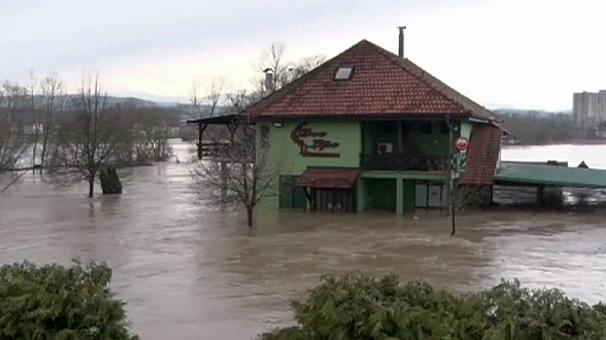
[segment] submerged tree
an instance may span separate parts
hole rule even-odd
[[[0,172],[12,169],[23,156],[27,148],[27,139],[24,130],[24,121],[19,117],[18,112],[26,105],[27,97],[27,89],[17,84],[13,83],[5,82],[0,89]]]
[[[193,167],[192,174],[200,189],[204,188],[204,193],[209,194],[211,201],[218,205],[223,206],[229,205],[242,206],[246,209],[248,226],[252,226],[254,209],[261,200],[272,197],[275,193],[275,183],[277,176],[275,170],[265,152],[255,152],[255,133],[254,126],[246,124],[239,127],[235,130],[231,128],[229,134],[219,133],[210,138],[218,147],[217,151],[213,157],[199,162]]]
[[[55,74],[51,74],[40,82],[40,102],[42,114],[40,120],[42,127],[42,139],[40,143],[41,148],[40,153],[40,163],[41,167],[40,171],[41,173],[43,168],[52,166],[49,161],[49,151],[51,148],[56,151],[57,144],[55,139],[53,139],[56,125],[55,116],[56,112],[62,109],[65,101],[64,90],[63,84]]]
[[[37,87],[37,81],[35,77],[33,71],[30,74],[30,81],[28,90],[29,100],[29,108],[31,113],[32,123],[31,121],[32,131],[31,140],[32,148],[32,152],[31,163],[32,173],[34,173],[37,165],[36,161],[41,129],[40,130],[41,125],[40,116],[36,103]]]
[[[285,46],[281,43],[274,43],[263,52],[256,69],[257,73],[253,81],[254,85],[253,91],[239,90],[223,96],[229,105],[223,108],[224,112],[236,115],[237,119],[225,129],[208,128],[205,132],[209,144],[217,146],[215,155],[197,163],[192,171],[194,178],[211,198],[211,202],[220,205],[240,205],[246,208],[248,225],[252,227],[254,209],[259,202],[276,195],[278,172],[268,157],[265,137],[260,133],[257,139],[255,127],[244,115],[239,116],[250,105],[295,80],[324,61],[324,57],[318,56],[307,57],[298,62],[286,61],[285,56]],[[222,88],[222,81],[220,87],[212,85],[208,97],[213,114],[216,110],[216,104],[222,96],[216,92]],[[194,95],[191,103],[195,106],[198,97]],[[264,73],[271,72],[272,76],[266,78]]]
[[[115,110],[107,104],[107,97],[101,87],[98,76],[89,76],[83,79],[79,95],[75,102],[75,112],[62,123],[59,156],[64,166],[69,169],[75,169],[80,176],[89,183],[89,198],[94,196],[94,186],[99,170],[107,164],[117,144],[117,136],[116,127],[118,126],[119,116]]]

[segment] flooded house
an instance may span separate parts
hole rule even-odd
[[[451,171],[453,155],[458,154],[461,175],[456,179],[459,184],[478,186],[491,186],[499,159],[502,131],[499,125],[500,119],[492,112],[464,96],[401,55],[394,54],[366,40],[362,41],[248,108],[243,114],[256,123],[257,153],[263,152],[276,168],[277,184],[275,198],[266,203],[280,208],[307,208],[312,210],[338,212],[360,212],[370,210],[387,210],[400,214],[418,209],[442,209],[447,205],[449,176],[455,176]],[[458,151],[456,144],[457,140],[469,143],[464,150]]]

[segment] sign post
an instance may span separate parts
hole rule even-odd
[[[449,182],[451,197],[450,196],[451,220],[451,224],[452,230],[451,235],[454,235],[456,232],[456,189],[455,180],[459,178],[460,174],[464,171],[466,164],[466,153],[469,146],[469,140],[464,137],[459,137],[454,144],[457,150],[457,151],[452,153],[452,157],[450,161],[450,184]]]

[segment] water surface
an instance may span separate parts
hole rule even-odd
[[[355,271],[376,275],[395,273],[405,280],[422,279],[443,288],[471,291],[493,286],[502,278],[518,278],[529,287],[560,287],[571,295],[592,302],[606,299],[606,213],[495,211],[460,215],[457,236],[449,236],[449,219],[439,214],[418,213],[400,217],[380,212],[336,215],[284,210],[259,211],[256,228],[246,228],[244,214],[217,211],[202,204],[191,181],[186,162],[171,161],[153,166],[120,170],[126,192],[120,196],[86,198],[86,185],[60,186],[28,174],[16,185],[0,196],[0,263],[9,263],[26,259],[42,263],[59,262],[67,264],[74,257],[108,262],[114,270],[113,288],[127,303],[134,330],[144,339],[248,339],[265,330],[293,322],[289,304],[291,300],[304,298],[305,291],[318,283],[321,275]]]

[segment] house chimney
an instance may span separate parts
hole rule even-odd
[[[399,52],[398,54],[400,58],[404,58],[404,31],[406,28],[406,26],[399,26],[397,27],[399,30]]]
[[[274,90],[274,73],[272,68],[268,68],[263,71],[265,74],[265,90],[268,92],[273,92]]]

